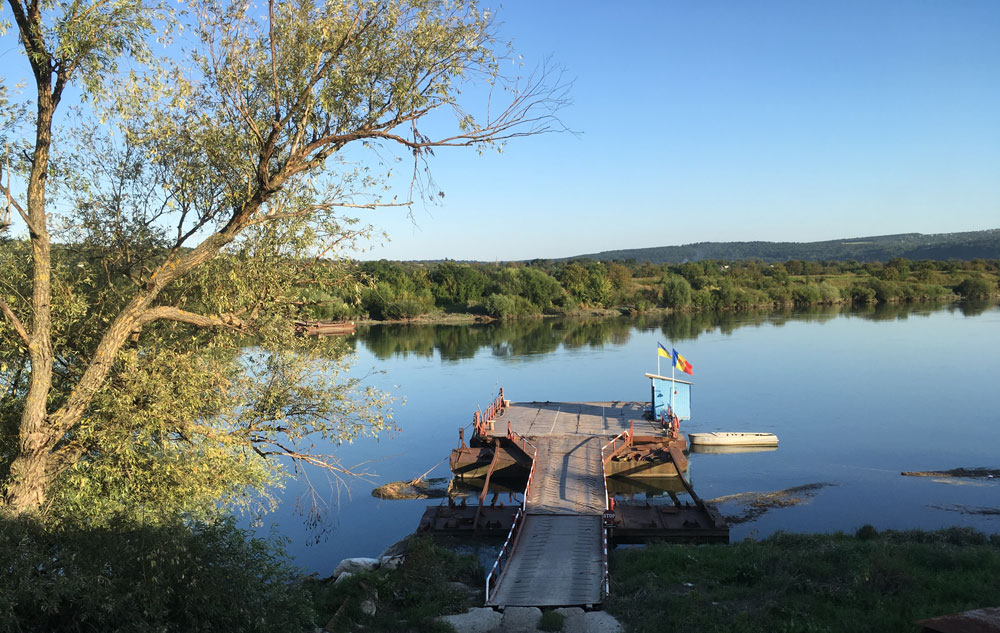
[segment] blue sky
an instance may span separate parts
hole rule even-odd
[[[808,241],[905,232],[935,233],[1000,228],[1000,1],[811,2],[807,1],[627,2],[512,0],[498,8],[501,40],[512,40],[525,66],[507,65],[510,73],[526,72],[550,56],[575,82],[561,120],[579,134],[551,134],[512,141],[501,155],[465,149],[441,149],[430,162],[435,184],[446,196],[436,204],[415,203],[411,218],[403,208],[382,209],[363,216],[390,239],[372,242],[360,258],[509,260],[564,257],[596,251],[714,241]],[[10,83],[27,73],[11,31],[0,42],[0,72]],[[475,110],[477,93],[471,90],[468,106]],[[393,180],[406,181],[405,168]]]
[[[401,211],[383,210],[372,216],[391,241],[364,254],[363,258],[505,260],[567,256],[604,250],[710,241],[765,240],[807,241],[904,232],[935,233],[1000,228],[1000,2],[561,2],[517,1],[500,6],[501,31],[530,66],[550,54],[575,80],[571,105],[560,118],[580,135],[550,135],[513,141],[501,156],[478,156],[466,150],[439,151],[431,164],[436,183],[447,195],[439,205],[414,207],[415,226]]]

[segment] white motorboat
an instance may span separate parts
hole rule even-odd
[[[772,433],[740,432],[704,432],[702,433],[688,433],[689,440],[692,445],[725,446],[778,446],[778,437]]]

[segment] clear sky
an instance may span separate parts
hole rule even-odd
[[[512,141],[501,156],[464,149],[440,149],[430,163],[435,184],[446,196],[434,206],[418,203],[411,210],[383,209],[363,216],[389,235],[388,243],[374,242],[361,258],[508,260],[563,257],[599,251],[714,241],[809,241],[906,232],[936,233],[1000,228],[1000,0],[805,1],[801,0],[600,2],[588,0],[511,0],[498,8],[501,39],[512,40],[525,68],[509,65],[511,73],[526,72],[549,56],[575,80],[562,121],[579,134],[552,134]],[[27,74],[12,31],[0,40],[0,73],[10,81]],[[403,169],[393,180],[406,181]]]
[[[575,78],[571,105],[560,118],[580,135],[550,135],[513,141],[502,156],[478,156],[467,150],[440,150],[431,164],[436,183],[447,195],[439,205],[413,207],[416,227],[399,210],[383,210],[372,216],[391,241],[364,254],[363,258],[508,260],[567,256],[604,250],[713,241],[808,241],[905,232],[938,233],[1000,227],[1000,1],[801,2],[607,2],[512,0],[499,7],[502,36],[511,40],[529,67],[549,54]]]

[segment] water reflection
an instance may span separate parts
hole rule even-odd
[[[874,321],[906,320],[912,315],[924,317],[943,307],[975,317],[996,304],[992,302],[963,302],[954,304],[882,304],[867,306],[815,306],[774,311],[711,312],[608,317],[544,318],[480,324],[440,324],[436,325],[398,324],[359,326],[351,343],[362,345],[380,360],[411,356],[431,358],[437,353],[443,361],[454,362],[473,358],[482,349],[497,357],[522,357],[544,355],[560,349],[598,348],[627,345],[634,331],[643,332],[657,330],[669,341],[683,341],[718,332],[729,335],[742,328],[769,325],[779,327],[791,321],[826,322],[841,316]]]

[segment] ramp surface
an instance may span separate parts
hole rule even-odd
[[[598,604],[601,600],[602,565],[601,517],[585,515],[528,515],[508,567],[488,605],[493,606],[565,606]]]
[[[633,427],[639,432],[655,435],[666,434],[661,426],[643,418],[644,403],[618,401],[579,403],[555,402],[525,402],[508,405],[495,421],[492,434],[506,436],[507,428],[529,439],[537,448],[533,479],[524,505],[525,518],[507,564],[487,604],[491,606],[575,606],[600,604],[604,571],[602,514],[607,502],[600,447],[614,436]]]
[[[529,492],[525,507],[528,514],[602,514],[606,502],[600,451],[602,442],[600,437],[576,435],[541,436],[534,440],[538,448],[535,479]]]

